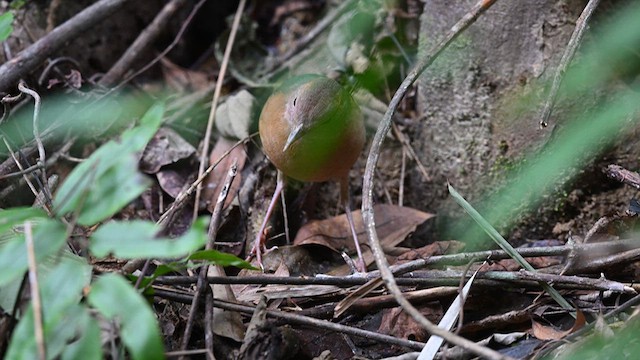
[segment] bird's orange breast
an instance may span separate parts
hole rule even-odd
[[[285,144],[292,129],[291,114],[286,114],[287,102],[292,103],[293,99],[289,98],[291,92],[287,94],[281,91],[277,91],[268,99],[263,108],[260,118],[259,129],[264,151],[267,156],[279,170],[289,177],[302,181],[323,181],[340,179],[347,175],[350,169],[361,153],[365,140],[365,134],[362,116],[358,106],[349,93],[340,88],[336,83],[335,89],[327,93],[326,88],[321,92],[325,97],[328,93],[333,96],[341,96],[340,101],[324,101],[320,103],[336,107],[330,111],[321,113],[330,115],[324,116],[295,142],[284,151]],[[309,96],[300,97],[296,100],[315,101],[314,94],[304,94]],[[335,81],[320,77],[311,81]],[[308,86],[311,92],[315,87]],[[297,114],[303,116],[307,114]],[[305,119],[311,121],[315,119]]]

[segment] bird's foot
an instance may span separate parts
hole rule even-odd
[[[255,240],[251,250],[245,260],[250,261],[254,256],[257,263],[264,273],[265,269],[263,262],[263,257],[270,252],[278,249],[278,246],[273,246],[270,248],[266,248],[266,240],[264,235],[259,237]]]
[[[363,259],[360,257],[356,260],[353,259],[345,253],[341,253],[341,254],[345,262],[346,262],[350,269],[352,274],[365,273],[367,272],[366,266]]]

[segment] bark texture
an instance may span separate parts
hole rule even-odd
[[[418,171],[414,170],[410,175],[412,197],[409,205],[433,210],[451,209],[446,183],[451,182],[464,196],[473,197],[481,192],[480,184],[490,183],[490,178],[505,158],[512,158],[541,145],[551,132],[551,127],[543,130],[539,129],[536,109],[543,103],[542,94],[533,92],[533,84],[551,78],[574,28],[574,24],[584,5],[582,1],[543,0],[536,1],[499,1],[474,24],[423,74],[418,83],[418,106],[421,117],[413,128],[412,139],[420,139],[414,145],[432,175],[432,183],[426,184]],[[447,0],[427,1],[421,20],[421,49],[428,49],[438,40],[438,36],[450,28],[476,0],[459,1],[455,7]],[[516,99],[528,93],[527,110],[518,110]],[[553,114],[563,113],[561,108]]]

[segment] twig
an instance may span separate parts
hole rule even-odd
[[[39,117],[41,105],[41,98],[37,92],[27,87],[23,80],[18,83],[18,89],[22,92],[27,94],[34,98],[34,106],[32,126],[33,126],[33,133],[39,155],[39,158],[36,165],[42,167],[42,171],[40,173],[40,177],[42,184],[42,190],[49,207],[51,207],[51,194],[47,186],[47,180],[45,168],[46,160],[46,154],[39,128]]]
[[[195,349],[195,350],[173,351],[167,352],[164,354],[168,357],[181,357],[185,356],[194,355],[206,354],[210,357],[207,358],[214,358],[212,354],[206,349]]]
[[[36,164],[22,170],[15,172],[3,175],[0,175],[0,180],[8,179],[9,178],[21,176],[29,174],[35,171],[41,170],[42,166],[38,164]]]
[[[38,282],[37,270],[31,222],[27,221],[24,225],[25,239],[26,242],[29,274],[28,273],[34,319],[34,328],[35,338],[39,359],[44,360],[46,359],[46,351],[44,339],[43,324],[42,305],[40,295],[40,290]]]
[[[213,124],[218,103],[229,60],[243,11],[246,4],[246,0],[240,0],[232,25],[217,80],[214,92],[207,124],[204,137],[202,143],[203,142],[198,173],[199,177],[202,175],[207,165],[207,159],[209,155],[209,145]],[[201,187],[197,186],[196,191],[193,217],[194,221],[198,214],[201,191]]]
[[[380,277],[378,270],[361,275],[355,276],[319,276],[310,278],[304,277],[272,277],[256,276],[234,277],[208,277],[208,282],[215,284],[258,284],[262,285],[273,284],[300,285],[323,285],[352,286],[361,285],[372,279]],[[628,239],[619,241],[588,244],[579,244],[572,246],[560,246],[525,248],[519,248],[515,250],[524,257],[565,256],[574,251],[580,254],[600,254],[600,256],[614,255],[636,250],[640,247],[640,239]],[[395,276],[430,266],[459,265],[464,265],[471,261],[497,260],[510,259],[509,255],[504,250],[489,250],[484,251],[446,255],[433,256],[390,267]],[[161,276],[156,279],[156,283],[171,285],[192,284],[196,282],[196,277],[168,276]],[[598,262],[592,256],[589,262]],[[404,280],[399,278],[399,282]]]
[[[402,143],[404,149],[416,163],[417,166],[425,181],[431,181],[431,177],[419,157],[418,157],[406,136],[401,132],[395,124],[392,124],[392,129],[398,141]]]
[[[0,66],[0,92],[8,90],[11,85],[16,83],[21,78],[42,64],[43,61],[57,51],[69,41],[77,37],[99,22],[105,19],[116,11],[122,8],[129,0],[100,0],[82,11],[64,23],[54,29],[49,33],[21,52],[15,57]]]
[[[610,291],[628,293],[636,293],[632,288],[616,281],[611,281],[603,278],[595,279],[584,277],[549,274],[522,270],[517,272],[492,271],[484,273],[479,273],[479,278],[512,281],[524,280],[553,283],[555,285],[560,283],[577,285],[585,288],[603,291]]]
[[[585,259],[581,262],[575,262],[572,267],[566,269],[566,274],[571,274],[580,272],[583,273],[594,273],[610,267],[616,265],[634,262],[640,260],[640,249],[637,248],[617,253],[609,254],[604,256],[600,256],[596,258],[592,258],[585,254]]]
[[[283,320],[289,323],[315,327],[328,330],[361,337],[377,341],[385,344],[401,346],[412,349],[421,349],[424,345],[424,343],[396,338],[391,336],[348,326],[338,324],[331,322],[279,311],[267,310],[267,316],[274,318]],[[213,306],[226,310],[240,312],[246,314],[254,314],[255,308],[250,306],[237,304],[216,299],[213,299]],[[156,296],[187,304],[191,303],[191,295],[180,294],[164,290],[154,290],[154,296]]]
[[[180,29],[174,38],[171,44],[170,44],[159,54],[150,62],[144,66],[144,67],[132,74],[127,77],[115,87],[108,91],[104,96],[106,96],[112,93],[121,88],[133,79],[146,71],[158,62],[162,58],[167,54],[176,46],[189,25],[200,8],[206,0],[200,0],[194,7],[191,12],[184,21]]]
[[[559,341],[554,342],[534,356],[534,359],[539,359],[544,357],[552,351],[559,346],[582,338],[588,332],[594,329],[594,328],[598,323],[597,321],[593,321],[582,328],[571,334]],[[640,304],[640,295],[637,295],[631,299],[623,304],[617,307],[608,313],[603,316],[604,320],[608,320],[629,309]]]
[[[208,352],[207,360],[215,360],[214,353],[214,311],[213,298],[214,300],[213,288],[210,288],[210,291],[207,291],[205,295],[205,316],[204,320],[205,326],[205,346]]]
[[[633,187],[636,189],[640,190],[640,175],[636,172],[628,170],[621,166],[612,164],[607,166],[607,167],[604,171],[608,177]]]
[[[15,96],[8,95],[4,95],[0,101],[0,102],[3,106],[2,118],[1,116],[0,118],[0,124],[2,124],[9,116],[11,112],[11,107],[8,105],[19,101],[23,98],[23,93],[21,93]]]
[[[610,217],[604,216],[597,220],[595,224],[588,231],[581,242],[582,243],[586,243],[590,242],[590,241],[597,232],[607,227],[616,217]]]
[[[258,133],[254,133],[247,138],[241,140],[236,143],[223,154],[221,156],[215,163],[210,165],[186,190],[179,193],[172,205],[166,212],[162,214],[157,222],[157,224],[163,227],[167,224],[169,218],[178,210],[183,207],[190,196],[201,183],[221,161],[225,158],[238,146],[246,142]]]
[[[362,215],[370,247],[373,252],[375,261],[387,288],[395,297],[398,302],[407,313],[425,328],[430,334],[440,336],[449,342],[469,350],[482,357],[490,359],[503,359],[507,357],[495,351],[479,345],[466,339],[439,328],[427,319],[413,306],[404,298],[393,277],[378,238],[375,226],[373,203],[373,182],[377,162],[380,155],[380,149],[383,141],[391,126],[393,116],[398,106],[408,89],[418,77],[461,32],[470,25],[496,1],[494,0],[481,0],[452,27],[442,40],[430,51],[425,56],[421,57],[395,93],[373,139],[367,160],[363,182],[363,192]]]
[[[59,65],[64,62],[68,62],[73,65],[76,69],[80,69],[80,65],[75,59],[68,57],[60,57],[50,61],[46,66],[39,77],[37,82],[40,87],[46,87],[45,81],[49,75],[49,74],[54,68],[60,76],[60,71],[55,66]]]
[[[405,148],[403,146],[402,150],[401,165],[399,182],[398,195],[398,206],[402,208],[404,201],[404,186],[406,170],[406,161],[407,155],[406,157],[407,152]]]
[[[15,162],[16,166],[20,169],[21,172],[24,172],[24,169],[18,158],[17,158],[10,145],[5,137],[2,137],[3,141],[5,145],[11,156],[11,159]],[[35,197],[39,196],[38,195],[38,191],[29,178],[26,174],[23,174],[23,178]],[[50,217],[52,214],[51,209],[47,206],[43,207]]]
[[[310,43],[330,25],[343,14],[353,6],[354,1],[345,1],[330,13],[323,17],[313,29],[306,34],[295,43],[294,47],[278,59],[278,63],[282,64],[291,58]]]
[[[503,327],[516,324],[521,324],[527,322],[531,323],[531,316],[529,307],[523,309],[510,311],[503,313],[488,316],[478,320],[469,322],[465,324],[459,329],[460,333],[478,333],[487,331],[489,329],[494,329],[502,326]]]
[[[534,273],[522,270],[523,271],[493,271],[479,272],[477,276],[476,285],[483,285],[482,280],[495,280],[491,282],[483,282],[487,285],[494,285],[497,281],[502,282],[506,281],[518,286],[529,288],[539,287],[538,281],[554,282],[554,286],[561,288],[596,290],[630,293],[635,292],[631,287],[620,282],[603,279],[596,279],[584,277],[539,273]],[[206,278],[209,284],[247,284],[270,285],[276,284],[293,285],[320,285],[346,287],[362,285],[367,282],[367,278],[350,276],[342,277],[318,277],[314,278],[298,277],[266,277],[262,276],[238,277],[210,276]],[[417,271],[403,277],[396,278],[397,283],[403,286],[455,286],[467,280],[471,277],[463,271],[445,270],[430,270],[428,271]],[[187,285],[196,283],[199,279],[194,276],[163,276],[156,279],[154,283],[168,285]]]
[[[222,217],[221,215],[226,198],[232,182],[235,177],[237,170],[237,161],[234,160],[228,171],[224,184],[219,195],[212,215],[212,219],[209,228],[208,241],[205,247],[206,250],[211,250],[214,246],[217,233]],[[199,300],[203,292],[208,287],[207,274],[209,266],[207,265],[203,265],[200,270],[194,295],[192,301],[187,322],[184,333],[181,346],[181,350],[186,350],[189,342],[196,313],[198,309]]]
[[[209,225],[208,236],[208,240],[205,249],[210,250],[214,249],[218,231],[220,227],[222,219],[222,214],[226,200],[238,170],[237,160],[235,157],[233,160],[222,188],[220,190],[217,201],[212,212],[212,219]],[[205,306],[205,346],[212,354],[214,351],[214,305],[213,307],[214,291],[213,286],[208,286],[207,277],[212,269],[208,264],[201,268],[200,278],[204,287],[207,288]],[[220,270],[218,272],[225,274],[221,266],[212,265]]]
[[[72,139],[63,145],[60,149],[55,152],[48,158],[46,163],[46,167],[49,167],[56,163],[59,158],[72,146],[75,139]],[[18,187],[22,185],[22,181],[26,183],[25,179],[29,179],[23,176],[23,179],[7,186],[0,191],[0,201],[5,198],[11,195]],[[27,170],[34,168],[34,166],[30,166],[29,168],[19,171],[21,174],[31,172]],[[6,175],[0,176],[0,180],[10,177]],[[14,161],[11,163],[17,167]],[[51,185],[49,185],[49,189],[52,189]],[[46,209],[47,202],[44,203]],[[12,159],[6,159],[9,160],[14,160]],[[0,166],[1,168],[4,164]]]
[[[587,27],[587,23],[601,0],[590,0],[576,22],[576,26],[555,73],[551,88],[546,101],[541,115],[539,124],[542,129],[548,126],[548,121],[556,101],[561,84],[569,64],[573,58]]]
[[[111,86],[122,79],[126,72],[132,68],[132,64],[140,57],[167,27],[167,23],[172,19],[174,13],[186,4],[187,0],[171,0],[166,4],[153,20],[140,34],[120,58],[103,77],[99,80],[98,84],[107,87]]]
[[[600,266],[605,265],[597,259],[603,258],[629,251],[637,250],[640,246],[640,240],[636,239],[629,239],[612,242],[607,242],[588,244],[580,244],[548,247],[530,248],[519,248],[515,249],[518,253],[524,257],[553,256],[575,254],[574,257],[585,256],[588,260],[588,264],[593,271],[603,268],[597,267],[592,267],[596,262]],[[489,259],[494,260],[511,258],[505,251],[499,250],[484,251],[451,255],[432,256],[426,259],[419,259],[404,264],[391,266],[391,269],[394,275],[402,274],[429,266],[438,265],[462,265],[472,259],[479,260]],[[368,276],[376,276],[377,272],[368,273]],[[571,273],[575,273],[578,271],[572,270]]]

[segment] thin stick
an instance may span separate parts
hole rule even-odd
[[[167,224],[169,218],[179,209],[184,205],[189,197],[219,163],[225,158],[238,146],[248,141],[252,137],[258,135],[255,133],[246,138],[241,140],[236,143],[223,154],[215,163],[210,165],[187,189],[179,193],[172,205],[166,212],[162,214],[156,224],[163,226]]]
[[[600,321],[593,321],[582,328],[562,339],[562,341],[557,341],[552,343],[547,347],[541,350],[533,359],[541,359],[558,347],[565,344],[570,344],[574,341],[578,341],[578,339],[583,339],[585,334],[593,330],[596,326],[600,326]],[[629,310],[631,308],[640,304],[640,295],[637,295],[623,304],[617,307],[603,316],[603,320],[610,320],[615,316]]]
[[[171,0],[166,4],[153,20],[140,34],[120,58],[100,80],[98,84],[106,87],[110,86],[118,81],[131,69],[132,65],[159,36],[166,28],[167,23],[173,18],[173,14],[186,4],[186,0]]]
[[[358,238],[351,208],[351,201],[349,185],[349,179],[347,174],[340,181],[340,193],[342,202],[345,209],[345,214],[347,218],[350,230],[358,258],[356,265],[356,269],[360,272],[366,272],[366,264],[364,258],[362,254],[361,247]]]
[[[191,12],[184,21],[181,27],[171,43],[159,54],[150,62],[140,69],[126,78],[113,89],[105,95],[107,95],[113,91],[119,89],[136,77],[145,72],[159,61],[173,49],[179,42],[187,28],[199,10],[206,0],[200,0],[194,7]]]
[[[401,168],[399,181],[398,196],[398,206],[401,207],[403,206],[404,190],[404,186],[406,170],[406,157],[407,152],[405,148],[403,146],[402,151]]]
[[[16,172],[15,172],[3,175],[0,175],[0,180],[4,180],[8,178],[16,177],[26,175],[39,170],[43,167],[37,164]]]
[[[402,143],[404,149],[408,154],[415,162],[425,181],[430,181],[432,180],[425,167],[419,157],[418,157],[406,136],[400,131],[395,123],[392,125],[392,129],[398,141]]]
[[[345,1],[330,13],[323,17],[313,29],[307,33],[294,44],[294,47],[278,59],[278,63],[282,64],[291,58],[310,43],[330,25],[335,21],[343,14],[353,6],[354,1]],[[277,74],[277,71],[273,72]]]
[[[494,0],[481,0],[452,27],[442,40],[430,51],[417,62],[415,66],[404,80],[394,95],[373,139],[366,165],[363,183],[363,193],[362,214],[370,246],[373,252],[375,260],[387,288],[394,296],[396,300],[408,314],[424,327],[430,334],[440,336],[449,342],[469,350],[482,357],[490,359],[504,359],[508,357],[438,327],[427,319],[413,306],[404,298],[393,277],[378,238],[375,226],[373,203],[373,180],[375,176],[375,168],[380,155],[380,149],[386,135],[391,127],[392,118],[399,104],[409,88],[418,77],[459,34],[470,25],[496,1]]]
[[[42,360],[46,360],[46,351],[44,339],[43,325],[42,306],[39,289],[37,270],[31,222],[27,221],[24,225],[25,236],[29,274],[28,273],[32,301],[32,305],[34,316],[34,330],[39,359]]]
[[[587,23],[601,0],[590,0],[584,9],[577,21],[576,26],[573,32],[554,76],[553,82],[542,112],[540,119],[539,125],[542,129],[548,126],[548,121],[554,107],[561,84],[569,64],[573,58],[582,38],[587,27]]]
[[[491,284],[508,282],[512,287],[539,288],[539,281],[553,282],[555,286],[574,289],[583,289],[603,291],[611,291],[621,293],[634,293],[633,288],[627,284],[602,278],[597,279],[579,276],[570,276],[526,271],[487,271],[478,273],[476,283],[482,285],[482,280],[494,280],[484,283]],[[342,277],[317,277],[313,278],[299,277],[262,277],[258,276],[240,277],[208,276],[206,281],[211,284],[248,284],[271,285],[277,284],[296,285],[320,285],[346,287],[362,285],[369,280],[365,277],[348,276]],[[471,277],[463,271],[444,270],[431,270],[427,271],[418,271],[396,279],[398,283],[404,286],[454,286],[466,281]],[[167,276],[157,278],[154,283],[168,285],[189,285],[197,282],[197,277],[191,276]]]
[[[202,175],[207,165],[207,161],[209,150],[209,144],[216,111],[221,91],[229,60],[239,25],[240,20],[242,16],[246,2],[246,0],[240,0],[232,25],[217,80],[211,104],[211,107],[203,142],[198,173],[199,177]],[[201,187],[197,186],[196,191],[193,217],[194,221],[198,214],[201,191]]]
[[[276,184],[276,188],[273,195],[266,212],[265,217],[259,230],[254,241],[252,249],[249,256],[250,257],[255,254],[257,262],[264,272],[264,266],[262,262],[262,252],[265,247],[265,243],[264,239],[268,222],[275,208],[278,199],[283,191],[285,184],[285,179],[283,174],[278,170],[277,180]]]
[[[607,167],[604,171],[608,177],[621,182],[634,188],[640,190],[640,176],[637,172],[628,170],[621,166],[614,164],[612,164],[607,166]]]
[[[235,177],[237,170],[237,162],[235,159],[229,169],[223,186],[218,197],[213,213],[209,229],[208,240],[205,249],[210,250],[214,248],[215,240],[222,216],[222,209],[232,182]],[[201,296],[208,286],[207,275],[209,266],[205,265],[201,267],[194,295],[192,300],[188,318],[183,337],[181,346],[181,350],[186,350],[189,342],[196,314]]]
[[[15,153],[5,137],[2,137],[3,141],[13,160],[21,172],[24,172],[24,169],[18,158],[16,157]],[[38,195],[38,191],[33,184],[29,178],[25,173],[23,177],[28,186],[36,198]],[[46,205],[44,208],[48,213],[48,215],[51,215],[50,209]]]
[[[130,0],[101,0],[88,7],[64,23],[54,29],[49,33],[22,51],[15,57],[0,66],[0,92],[6,91],[13,84],[43,63],[43,61],[57,51],[68,42],[78,36],[123,7]]]
[[[34,139],[35,139],[39,155],[40,156],[36,165],[43,167],[40,173],[40,177],[42,184],[42,191],[48,206],[51,207],[51,194],[48,188],[45,168],[46,160],[46,152],[41,138],[38,121],[41,107],[41,98],[37,92],[27,87],[24,81],[20,81],[17,88],[22,92],[27,94],[34,98],[34,105],[33,118],[32,122]]]
[[[361,337],[368,339],[377,341],[385,344],[396,345],[412,349],[421,349],[424,345],[424,343],[408,340],[401,339],[375,332],[338,324],[332,322],[280,311],[267,310],[267,316],[274,318],[283,320],[289,323],[315,327],[328,330]],[[246,314],[254,314],[255,308],[250,306],[237,304],[217,299],[213,299],[213,306],[226,310],[240,312]],[[190,303],[191,299],[191,295],[180,294],[164,290],[156,289],[153,296],[156,296],[184,303]]]

